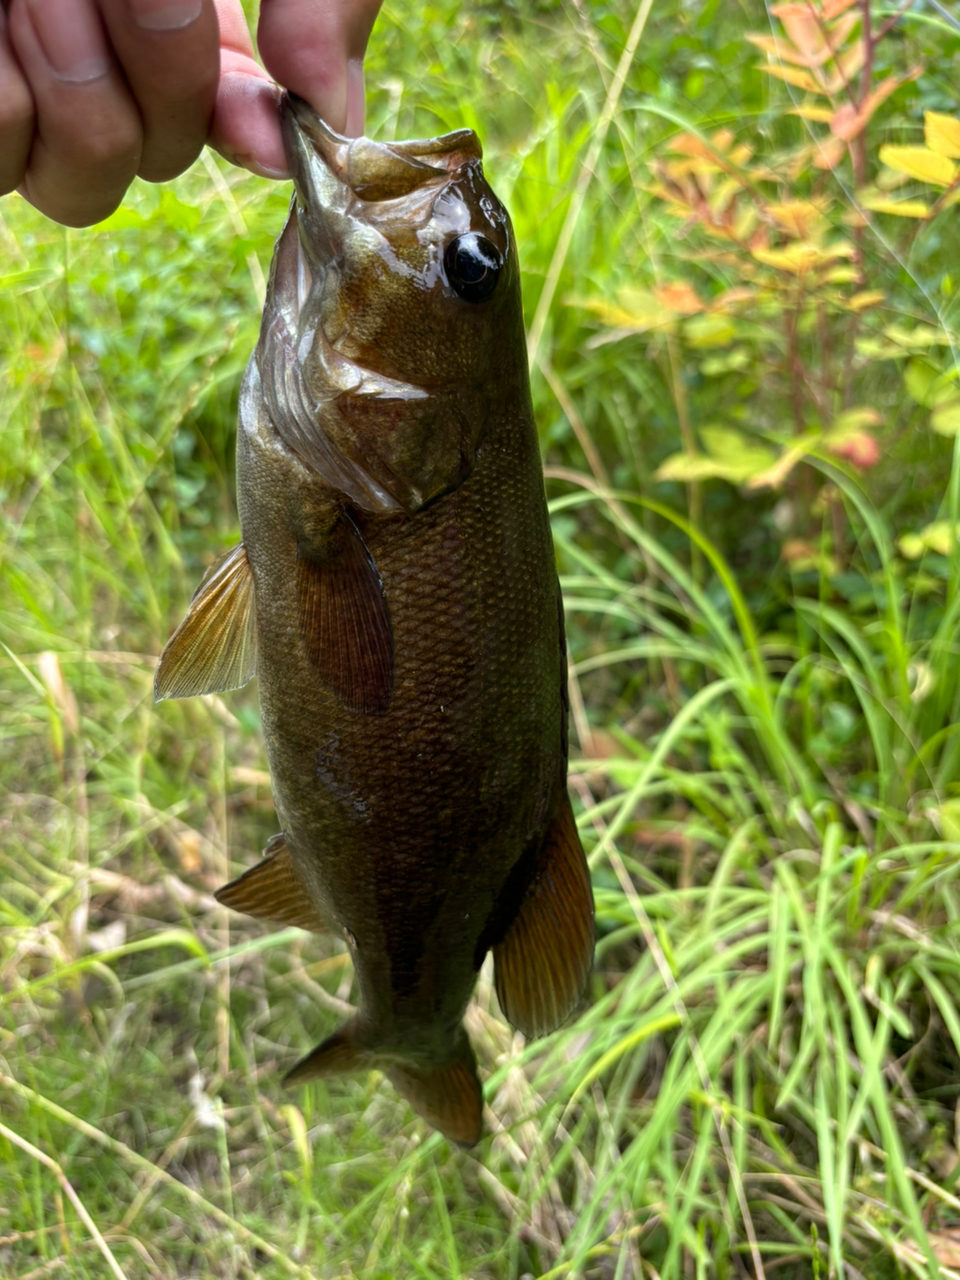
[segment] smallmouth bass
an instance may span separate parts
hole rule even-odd
[[[529,1037],[551,1032],[573,1011],[586,985],[593,953],[593,904],[588,872],[567,795],[566,664],[562,613],[529,390],[516,249],[509,218],[482,175],[480,142],[468,129],[434,139],[386,144],[337,136],[300,100],[284,94],[281,120],[295,191],[288,221],[276,245],[259,340],[240,391],[236,486],[243,541],[209,571],[161,658],[154,687],[156,699],[235,689],[257,674],[264,737],[280,826],[261,861],[216,895],[228,906],[279,924],[338,933],[351,951],[359,993],[358,1013],[292,1069],[288,1083],[376,1066],[429,1123],[458,1144],[473,1145],[482,1133],[482,1092],[463,1018],[483,957],[493,949],[497,996],[507,1020]]]

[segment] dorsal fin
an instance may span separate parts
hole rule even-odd
[[[266,847],[262,861],[216,892],[215,897],[221,903],[233,909],[278,925],[297,927],[314,932],[327,932],[330,928],[312,902],[297,876],[284,837],[280,834],[271,838]]]
[[[221,557],[207,573],[195,593],[185,617],[164,648],[155,675],[154,700],[226,691],[243,687],[256,673],[256,640],[253,577],[242,542]]]
[[[502,941],[494,947],[496,992],[504,1015],[511,1024],[529,1038],[544,1035],[555,1029],[570,1015],[583,994],[592,962],[594,943],[594,908],[589,874],[569,800],[564,789],[559,810],[549,830],[533,876],[514,920]]]
[[[353,521],[345,514],[340,522],[338,543],[329,555],[320,560],[301,554],[297,563],[300,632],[308,653],[324,681],[350,710],[373,713],[386,711],[393,689],[394,661],[393,639],[386,597],[377,567]]]

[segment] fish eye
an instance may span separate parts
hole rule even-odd
[[[476,232],[468,232],[453,239],[444,251],[444,266],[448,282],[460,298],[471,303],[481,303],[489,299],[495,290],[503,265],[503,257],[499,250],[488,238]]]

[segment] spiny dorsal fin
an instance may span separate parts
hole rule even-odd
[[[350,710],[373,713],[386,711],[393,690],[394,648],[388,608],[379,572],[357,528],[348,516],[344,516],[339,526],[340,538],[335,550],[321,561],[302,555],[298,558],[297,571],[300,632],[310,657],[324,680]]]
[[[594,947],[594,911],[590,878],[568,796],[564,790],[559,812],[550,828],[531,881],[514,920],[502,942],[494,946],[496,992],[506,1020],[528,1037],[543,1036],[558,1027],[571,1013],[581,997],[589,975]]]
[[[474,1055],[465,1031],[460,1027],[453,1056],[439,1065],[425,1065],[397,1062],[395,1058],[378,1055],[375,1050],[357,1047],[356,1022],[354,1018],[339,1028],[308,1055],[301,1059],[284,1078],[284,1084],[289,1086],[348,1072],[374,1068],[382,1070],[419,1115],[450,1140],[464,1146],[473,1146],[481,1137],[483,1097]]]
[[[243,687],[256,673],[256,641],[253,579],[245,549],[241,543],[219,559],[203,579],[192,600],[186,616],[166,645],[157,668],[154,684],[155,700],[226,691]]]
[[[327,932],[330,928],[311,901],[296,875],[289,851],[281,834],[271,838],[266,847],[263,860],[217,891],[215,897],[220,903],[233,909],[279,925],[297,927],[314,932]]]

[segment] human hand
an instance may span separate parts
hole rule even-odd
[[[282,177],[287,174],[276,108],[279,89],[255,60],[240,0],[0,0],[0,195],[15,189],[48,216],[67,225],[84,226],[102,219],[117,207],[134,176],[162,182],[184,171],[207,142],[230,159],[267,176]],[[362,57],[381,0],[262,0],[257,42],[269,73],[281,84],[308,100],[334,129],[361,132],[363,121]]]

